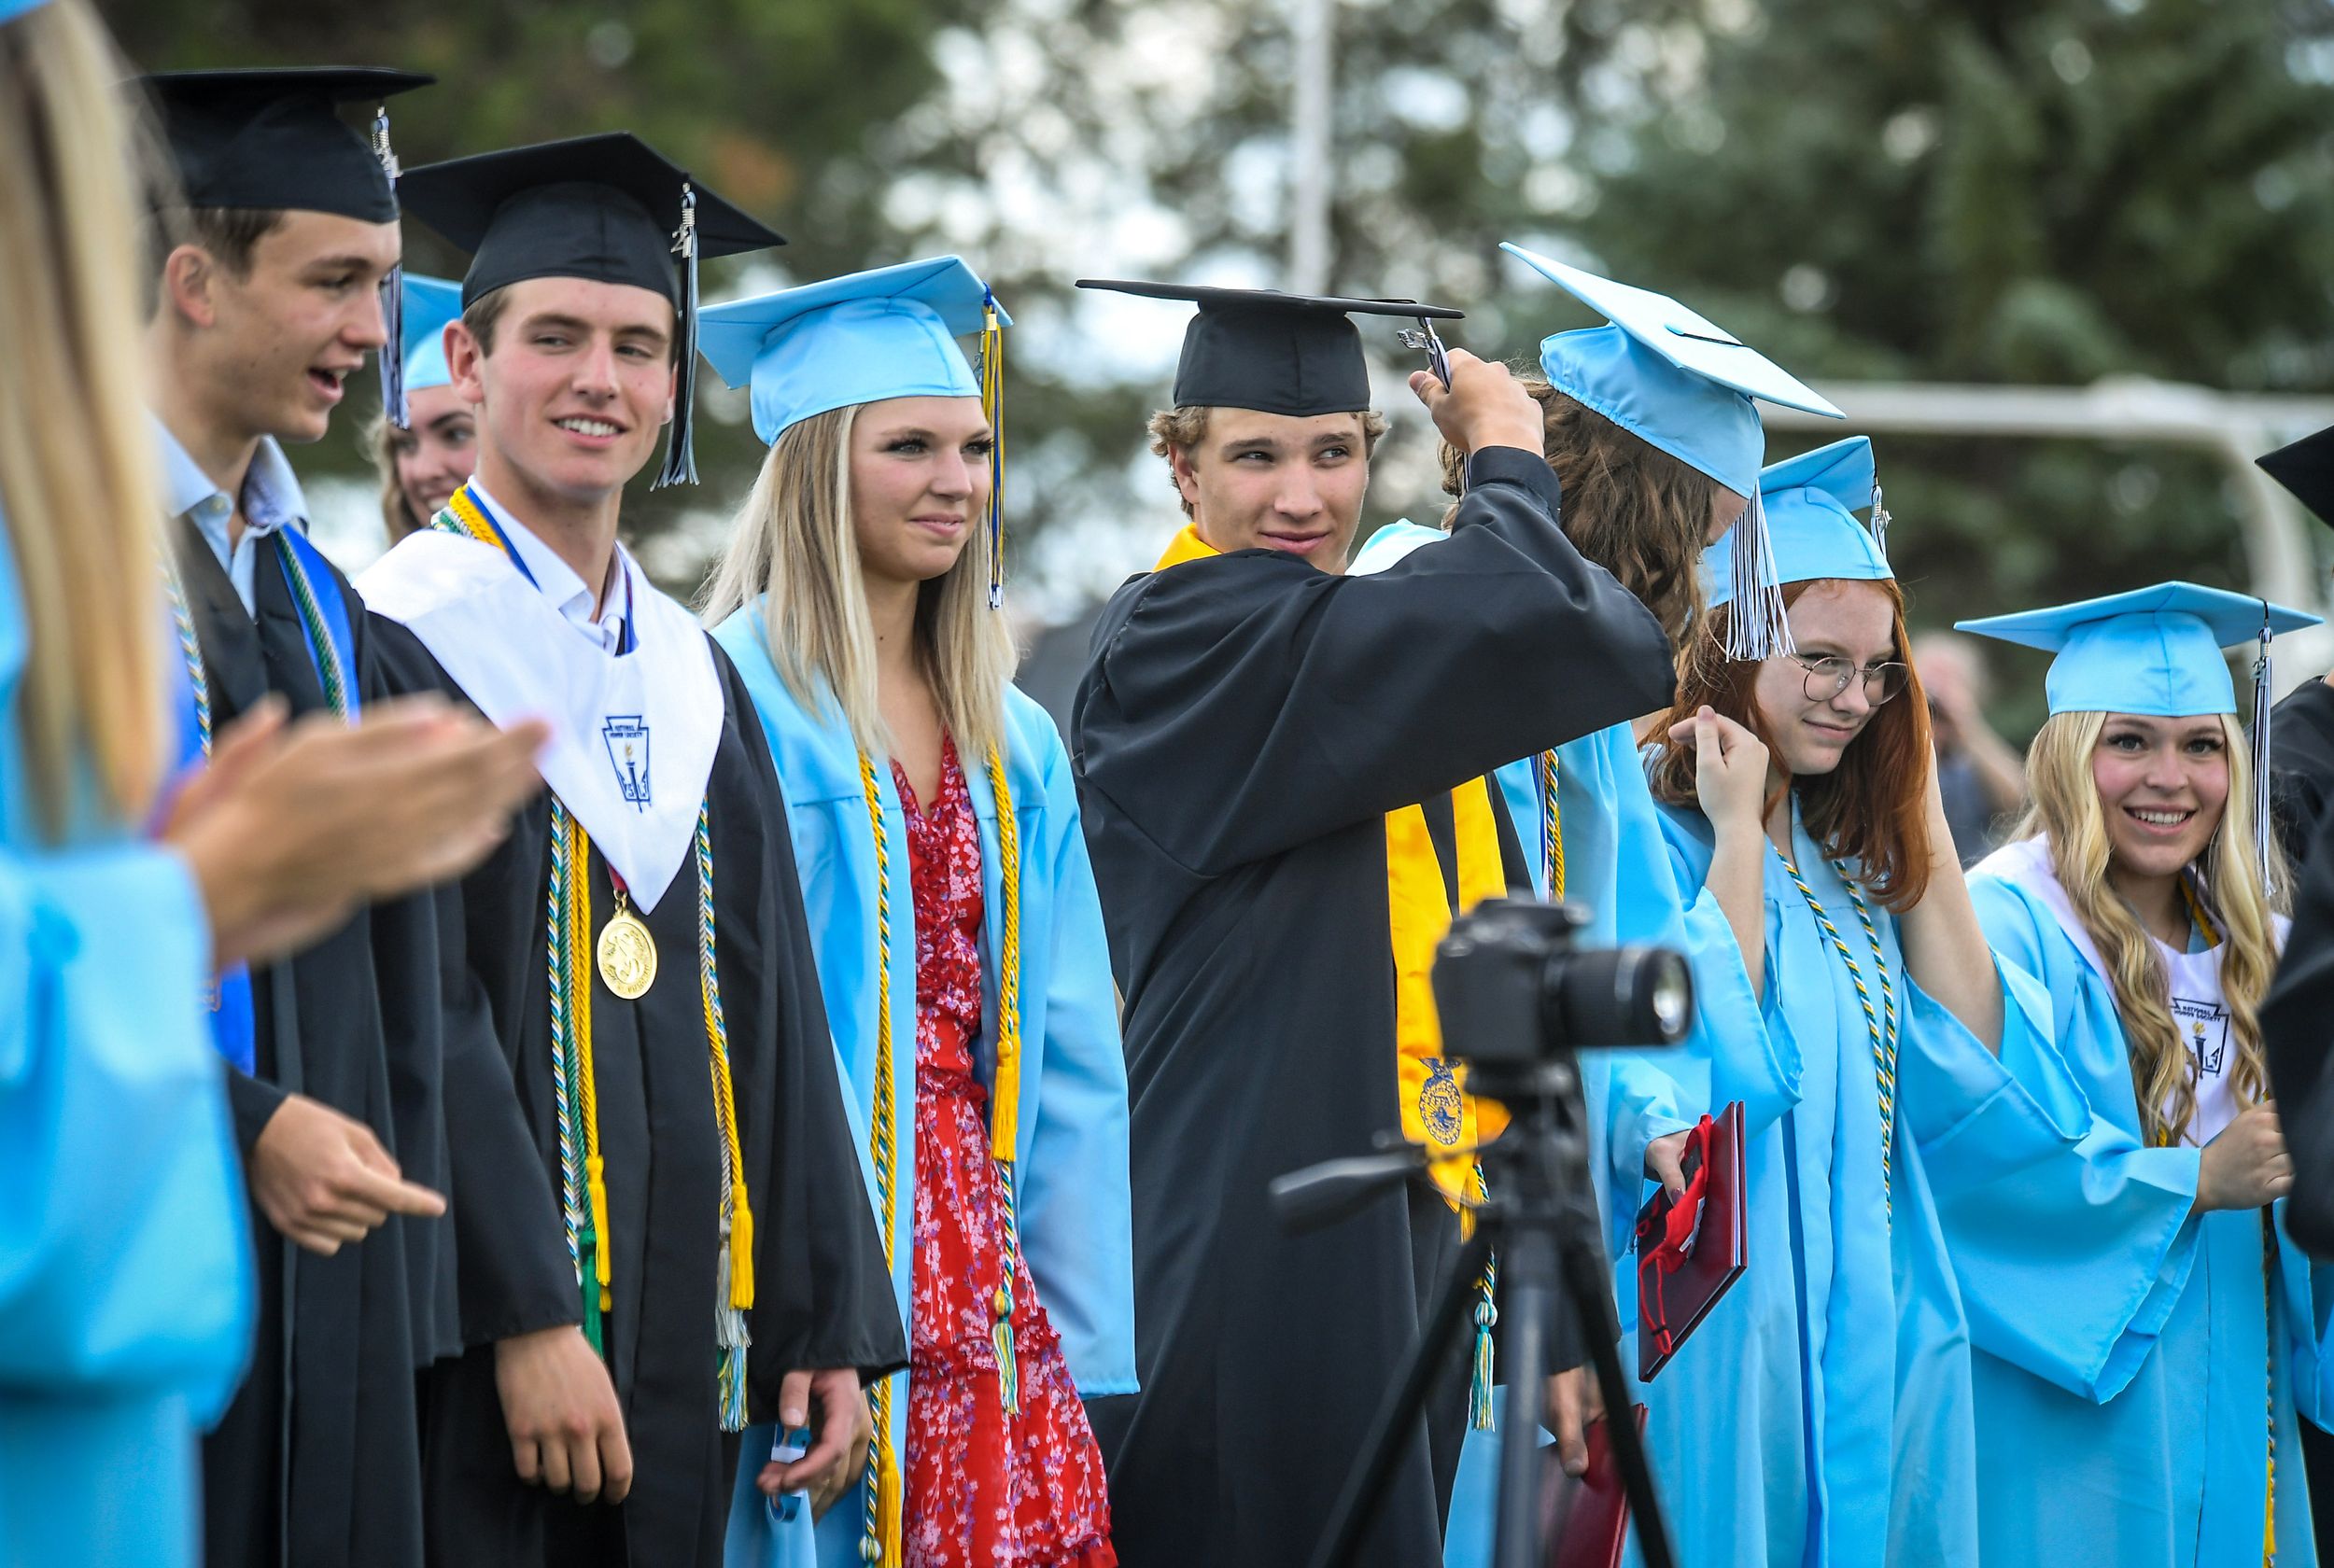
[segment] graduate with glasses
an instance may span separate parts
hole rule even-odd
[[[817,1529],[819,1561],[972,1568],[1002,1562],[1104,1568],[1114,1561],[1103,1462],[1079,1400],[1135,1390],[1125,1075],[1106,943],[1066,754],[1049,717],[1009,683],[1014,651],[1001,607],[1003,333],[1010,321],[965,263],[949,256],[879,269],[709,308],[701,339],[724,380],[750,388],[754,428],[771,449],[711,587],[707,613],[754,699],[783,787],[840,1065],[910,1344],[910,1370],[879,1389],[874,1455],[865,1478],[837,1503],[765,1510],[758,1491],[775,1434],[749,1433],[729,1568],[786,1560],[784,1535]],[[977,371],[957,341],[978,335]]]
[[[2142,1568],[2316,1561],[2296,1419],[2329,1415],[2322,1328],[2334,1297],[2334,1272],[2305,1259],[2282,1224],[2294,1174],[2268,1084],[2261,1006],[2285,932],[2283,860],[2264,813],[2270,637],[2319,621],[2248,595],[2175,582],[2054,608],[1961,623],[1959,629],[2056,653],[2046,680],[2050,715],[2028,753],[2032,801],[2014,840],[1974,870],[1970,886],[1990,943],[2047,986],[2056,1043],[2093,1114],[2083,1142],[2054,1161],[2005,1178],[1961,1182],[1941,1210],[1975,1343],[1981,1550],[1988,1565],[2093,1561]],[[2254,653],[2256,733],[2248,745],[2223,648]]]
[[[1745,558],[1770,556],[1758,498],[1764,440],[1759,400],[1837,417],[1833,404],[1769,359],[1673,299],[1594,275],[1511,244],[1502,248],[1608,317],[1607,325],[1550,334],[1540,346],[1540,382],[1526,381],[1541,412],[1545,457],[1564,494],[1562,519],[1568,537],[1657,615],[1672,642],[1683,647],[1706,609],[1703,552],[1722,537],[1750,537]],[[1720,1051],[1711,1032],[1756,1027],[1757,1001],[1713,897],[1680,895],[1640,753],[1638,732],[1661,715],[1646,715],[1502,767],[1497,778],[1527,844],[1540,892],[1582,903],[1593,917],[1580,938],[1589,947],[1647,942],[1695,953],[1696,1034],[1679,1051],[1583,1053],[1583,1095],[1596,1154],[1591,1166],[1613,1257],[1625,1256],[1648,1179],[1683,1189],[1680,1157],[1688,1127],[1709,1110],[1707,1061]],[[1498,1446],[1480,1418],[1469,1436],[1445,1553],[1453,1567],[1487,1561]],[[1596,1407],[1594,1388],[1575,1375],[1556,1381],[1547,1420],[1569,1468],[1584,1468],[1581,1404]],[[1375,571],[1444,533],[1400,522],[1375,533],[1356,560],[1355,571]],[[1624,1335],[1638,1323],[1635,1268],[1616,1267],[1615,1284]],[[1444,491],[1464,494],[1464,455],[1443,446]]]
[[[1878,531],[1857,518],[1877,497],[1870,442],[1856,437],[1767,467],[1760,485],[1791,641],[1759,662],[1729,657],[1725,642],[1737,604],[1726,542],[1712,551],[1713,609],[1687,651],[1679,699],[1650,756],[1680,888],[1716,899],[1759,999],[1754,1029],[1719,1034],[1707,1065],[1710,1106],[1744,1101],[1748,1271],[1647,1391],[1648,1429],[1680,1561],[1866,1565],[1974,1563],[1978,1541],[1967,1328],[1937,1224],[1929,1151],[2008,1170],[2067,1148],[2082,1105],[2049,1052],[2047,1006],[2032,980],[1994,960],[1975,917],[1939,802],[1918,676],[1906,665],[1903,602]]]
[[[483,1221],[462,1255],[464,1351],[431,1371],[423,1451],[429,1542],[443,1562],[711,1564],[720,1561],[743,1429],[754,1420],[814,1428],[792,1485],[852,1471],[866,1420],[862,1382],[900,1366],[906,1351],[844,1117],[780,793],[747,693],[693,615],[656,589],[617,538],[623,492],[671,425],[660,477],[690,480],[697,259],[761,249],[780,238],[627,133],[490,153],[408,172],[401,188],[414,212],[471,253],[461,317],[444,335],[453,383],[479,413],[479,468],[436,519],[366,572],[362,584],[400,680],[472,703],[498,723],[545,713],[555,728],[541,765],[551,794],[521,816],[507,844],[459,889],[466,959],[451,985],[491,1020],[531,1145],[523,1166],[455,1143],[455,1204]]]
[[[1671,690],[1667,647],[1651,613],[1565,539],[1536,406],[1502,368],[1451,350],[1449,385],[1424,370],[1411,383],[1447,440],[1467,452],[1469,486],[1448,540],[1371,576],[1345,572],[1380,433],[1354,312],[1372,316],[1451,314],[1406,303],[1113,283],[1138,294],[1194,301],[1173,396],[1151,427],[1189,520],[1152,572],[1123,586],[1104,614],[1077,703],[1073,755],[1124,1010],[1131,1090],[1139,1394],[1099,1405],[1095,1422],[1112,1463],[1115,1544],[1128,1563],[1281,1564],[1307,1555],[1460,1240],[1459,1200],[1479,1189],[1467,1147],[1500,1130],[1499,1110],[1465,1094],[1464,1065],[1444,1057],[1428,978],[1434,948],[1458,909],[1531,884],[1530,869],[1490,770],[1659,706]],[[1469,1377],[1455,1357],[1391,1480],[1357,1561],[1392,1567],[1436,1560],[1469,1404]],[[1435,1154],[1435,1184],[1309,1235],[1282,1232],[1265,1197],[1271,1178],[1398,1132]]]

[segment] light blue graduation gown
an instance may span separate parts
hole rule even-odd
[[[77,832],[63,848],[43,845],[35,833],[16,706],[31,635],[0,522],[0,1562],[172,1568],[198,1558],[198,1432],[223,1413],[247,1357],[254,1289],[244,1197],[218,1059],[201,1001],[210,959],[206,915],[183,862],[114,827]]]
[[[1586,906],[1592,918],[1577,938],[1584,949],[1647,942],[1689,952],[1694,960],[1697,1006],[1693,1035],[1677,1049],[1643,1052],[1594,1049],[1581,1053],[1584,1107],[1591,1134],[1591,1174],[1613,1266],[1624,1365],[1635,1365],[1636,1278],[1627,1257],[1636,1211],[1652,1188],[1643,1177],[1644,1149],[1652,1140],[1690,1126],[1706,1110],[1710,1033],[1757,1011],[1746,973],[1731,943],[1689,942],[1689,924],[1723,934],[1728,928],[1711,898],[1687,901],[1677,888],[1662,827],[1630,725],[1617,724],[1559,746],[1557,781],[1567,899]],[[1446,1568],[1475,1568],[1491,1561],[1500,1435],[1505,1429],[1505,1389],[1495,1393],[1496,1432],[1468,1431],[1444,1542]],[[1547,851],[1541,759],[1531,756],[1498,769],[1496,781],[1530,862],[1535,890],[1546,895]],[[1380,528],[1353,564],[1357,573],[1382,569],[1412,550],[1445,539],[1443,532],[1403,521]]]
[[[1765,989],[1748,1027],[1712,1035],[1708,1103],[1745,1102],[1747,1272],[1642,1395],[1650,1408],[1647,1435],[1680,1563],[1689,1568],[1753,1563],[1861,1568],[1975,1564],[1977,1552],[1977,1482],[1966,1321],[1933,1204],[1930,1162],[1949,1147],[1975,1171],[2010,1171],[2065,1151],[2084,1108],[2047,1046],[2048,1001],[2032,978],[1999,965],[2006,1016],[2000,1061],[1905,973],[1895,917],[1871,905],[1900,1011],[1897,1113],[1883,1200],[1882,1131],[1870,1033],[1845,966],[1771,848],[1765,859]],[[1793,810],[1794,859],[1872,981],[1870,954],[1842,880],[1809,841]],[[1660,807],[1680,888],[1702,897],[1713,849],[1708,826],[1697,810]],[[1705,922],[1687,931],[1695,947],[1734,939]]]
[[[1638,1294],[1632,1250],[1635,1215],[1654,1188],[1643,1174],[1644,1149],[1654,1139],[1685,1128],[1711,1109],[1708,1062],[1728,1049],[1722,1038],[1757,1015],[1758,1005],[1722,910],[1705,890],[1689,899],[1678,885],[1660,818],[1631,727],[1622,723],[1558,747],[1557,786],[1568,898],[1586,904],[1594,917],[1580,937],[1586,948],[1652,943],[1689,955],[1696,1004],[1691,1032],[1676,1048],[1638,1052],[1598,1049],[1581,1052],[1584,1106],[1591,1136],[1592,1173],[1612,1267],[1624,1369],[1635,1371]],[[1446,1568],[1475,1568],[1491,1561],[1499,1436],[1469,1432],[1446,1539]],[[1535,886],[1543,884],[1546,854],[1541,762],[1534,757],[1500,768],[1497,779],[1534,865]]]
[[[1986,1568],[2100,1562],[2129,1568],[2256,1568],[2262,1561],[2271,1409],[2276,1434],[2276,1546],[2284,1568],[2316,1561],[2295,1410],[2321,1420],[2331,1411],[2323,1351],[2334,1270],[2310,1264],[2280,1229],[2273,1267],[2265,1272],[2262,1219],[2255,1210],[2191,1215],[2200,1155],[2196,1147],[2146,1148],[2113,989],[2035,889],[1982,867],[1970,881],[1981,920],[1996,951],[2046,984],[2058,1048],[2096,1118],[2081,1141],[2055,1162],[1989,1181],[1956,1182],[1940,1200],[1946,1233],[1969,1311],[1974,1342],[1982,1542]],[[2033,849],[2013,844],[1988,863]]]
[[[1021,860],[1021,1071],[1015,1183],[1021,1248],[1081,1398],[1135,1393],[1126,1076],[1107,948],[1066,752],[1051,721],[1034,702],[1008,687],[1006,763]],[[759,601],[726,619],[713,634],[742,674],[768,737],[787,805],[804,900],[869,1197],[877,1192],[868,1144],[876,1050],[875,849],[854,740],[831,697],[813,715],[786,689],[766,651]],[[892,867],[891,990],[898,1197],[893,1249],[894,1286],[904,1320],[909,1311],[914,1181],[915,948],[903,811],[887,765],[876,771]],[[865,1503],[857,1488],[839,1500],[811,1535],[806,1507],[782,1525],[753,1485],[774,1436],[767,1425],[746,1432],[727,1548],[730,1565],[858,1564]],[[962,758],[982,844],[984,1007],[981,1068],[992,1071],[1002,891],[995,801],[983,758]],[[893,1402],[893,1450],[904,1460],[907,1373],[898,1374]]]

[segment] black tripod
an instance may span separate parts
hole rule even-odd
[[[1589,1172],[1578,1064],[1569,1050],[1516,1068],[1474,1062],[1469,1090],[1505,1104],[1513,1118],[1505,1136],[1479,1152],[1491,1199],[1476,1211],[1475,1231],[1438,1294],[1403,1372],[1381,1407],[1313,1561],[1314,1568],[1344,1568],[1367,1528],[1406,1436],[1419,1421],[1429,1388],[1464,1342],[1471,1324],[1469,1308],[1487,1259],[1497,1248],[1502,1284],[1497,1358],[1509,1390],[1497,1493],[1496,1568],[1540,1568],[1539,1500],[1541,1459],[1534,1435],[1542,1412],[1549,1321],[1561,1289],[1568,1299],[1596,1374],[1609,1419],[1609,1432],[1647,1568],[1672,1568],[1671,1553],[1641,1441],[1633,1421],[1617,1345],[1618,1330]],[[1303,1230],[1344,1216],[1400,1183],[1427,1179],[1424,1153],[1404,1143],[1372,1155],[1329,1162],[1284,1176],[1272,1185],[1274,1203],[1285,1226]]]

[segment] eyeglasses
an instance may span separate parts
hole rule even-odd
[[[1876,707],[1887,703],[1902,693],[1908,683],[1909,668],[1904,662],[1883,662],[1861,668],[1844,657],[1832,656],[1811,659],[1794,653],[1790,656],[1804,667],[1803,693],[1811,703],[1830,702],[1846,691],[1851,681],[1861,676],[1864,697]]]

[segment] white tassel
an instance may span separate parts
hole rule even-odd
[[[743,1311],[731,1305],[731,1253],[726,1236],[719,1252],[717,1281],[716,1341],[718,1349],[717,1374],[721,1404],[721,1429],[726,1432],[741,1432],[746,1424],[748,1357],[751,1338]]]
[[[1887,535],[1891,516],[1885,507],[1882,490],[1876,477],[1870,508],[1870,528],[1876,546],[1884,562],[1888,557]]]
[[[1794,651],[1770,538],[1765,524],[1763,505],[1755,490],[1735,525],[1731,567],[1732,609],[1723,649],[1730,660],[1753,663]]]

